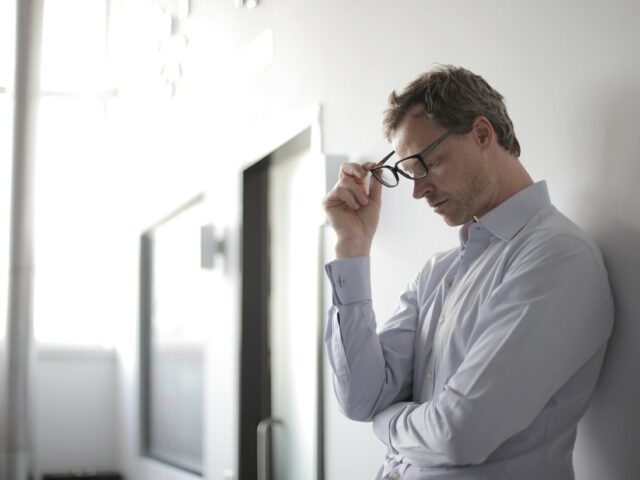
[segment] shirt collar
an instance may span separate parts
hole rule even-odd
[[[487,230],[504,241],[508,242],[540,211],[547,206],[551,204],[546,181],[540,181],[528,187],[509,198],[489,212],[476,220],[487,229]]]

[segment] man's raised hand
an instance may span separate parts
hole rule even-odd
[[[357,164],[349,162],[341,165],[338,182],[323,200],[323,206],[330,223],[337,235],[336,254],[337,258],[344,258],[369,255],[372,240],[378,224],[381,204],[381,198],[382,184],[369,175],[368,169],[374,167],[374,163]]]

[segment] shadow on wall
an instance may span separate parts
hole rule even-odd
[[[599,159],[601,165],[590,172],[596,176],[588,181],[591,189],[581,205],[589,205],[590,211],[582,211],[589,218],[582,224],[600,246],[608,269],[615,299],[616,313],[615,325],[598,385],[588,412],[580,425],[575,457],[576,478],[580,480],[627,480],[640,478],[640,456],[636,448],[640,443],[640,338],[640,215],[640,190],[637,183],[640,178],[640,137],[637,118],[640,107],[640,88],[636,86],[626,89],[617,89],[609,96],[600,121],[594,122],[601,127],[603,151]],[[596,125],[592,134],[598,135]]]

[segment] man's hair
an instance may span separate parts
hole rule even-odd
[[[392,92],[389,97],[387,108],[384,113],[383,124],[385,137],[390,140],[393,133],[410,109],[416,105],[423,105],[427,117],[443,128],[454,129],[467,132],[471,130],[473,120],[479,116],[485,116],[491,123],[497,135],[498,143],[515,156],[520,157],[520,146],[501,94],[491,87],[482,77],[462,68],[449,65],[441,65],[422,75],[412,82],[400,93]]]

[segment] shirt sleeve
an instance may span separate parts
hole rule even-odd
[[[588,245],[571,237],[563,237],[550,245],[539,245],[523,256],[515,267],[511,268],[483,306],[469,341],[468,353],[457,370],[430,402],[420,404],[411,402],[393,404],[374,418],[374,433],[394,452],[430,466],[481,464],[501,443],[530,425],[556,391],[560,389],[577,370],[603,349],[610,334],[613,320],[613,304],[605,270]]]
[[[416,287],[415,279],[401,296],[400,301],[392,317],[385,326],[386,333],[378,335],[376,331],[376,323],[371,301],[370,270],[369,257],[356,257],[351,259],[337,260],[326,265],[325,269],[333,290],[333,305],[329,311],[325,339],[325,345],[330,364],[333,370],[334,388],[338,402],[344,414],[353,420],[370,421],[376,413],[395,402],[408,399],[411,394],[413,363],[413,346],[418,314]]]

